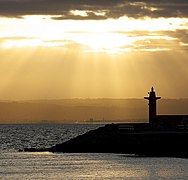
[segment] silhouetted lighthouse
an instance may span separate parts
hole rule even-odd
[[[148,92],[149,96],[150,97],[145,97],[143,98],[149,100],[149,105],[148,103],[149,107],[149,123],[154,123],[154,121],[156,118],[156,101],[162,97],[156,97],[156,95],[153,87],[152,87],[150,92]]]

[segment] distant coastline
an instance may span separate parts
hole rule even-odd
[[[148,111],[146,103],[143,99],[62,99],[60,100],[34,100],[12,101],[0,101],[0,124],[51,124],[59,124],[66,123],[64,124],[75,123],[99,123],[126,122],[148,122]],[[163,99],[158,102],[158,114],[188,114],[188,99],[186,98],[184,99]],[[93,119],[93,121],[90,120]]]

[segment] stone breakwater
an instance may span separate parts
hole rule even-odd
[[[36,148],[26,148],[19,151],[32,152],[36,152],[47,151],[52,152],[73,153],[112,153],[133,154],[142,156],[159,157],[179,157],[188,158],[188,131],[184,130],[178,131],[170,131],[154,130],[149,128],[143,129],[128,129],[120,130],[118,124],[111,124],[103,127],[97,128],[99,129],[89,131],[82,135],[76,137],[61,144],[58,144],[52,147],[48,148],[34,149]]]

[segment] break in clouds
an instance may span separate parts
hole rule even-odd
[[[51,19],[56,20],[96,20],[117,19],[126,16],[130,18],[139,19],[148,17],[153,18],[162,18],[160,17],[169,18],[188,18],[188,0],[173,0],[169,1],[165,0],[0,0],[0,17],[17,18],[23,18],[28,15],[48,15]],[[119,47],[122,51],[130,48],[135,51],[142,51],[177,50],[188,50],[188,32],[187,25],[188,24],[184,23],[176,29],[159,31],[155,31],[151,32],[142,30],[133,31],[129,31],[115,32],[113,33],[120,34],[124,34],[128,35],[129,40],[133,43],[125,46]],[[45,40],[37,39],[42,42],[40,44],[41,46],[45,45],[49,43],[55,46],[61,46],[65,48],[76,47],[82,48],[88,50],[88,47],[72,40],[67,41],[63,39],[47,42]],[[3,45],[11,41],[32,41],[32,37],[19,37],[8,37],[0,38],[0,45]]]
[[[0,16],[21,18],[22,16],[29,15],[52,15],[55,20],[71,19],[76,20],[101,20],[111,18],[118,18],[124,16],[135,18],[150,17],[154,18],[163,17],[188,17],[188,4],[187,0],[142,0],[0,0]],[[84,11],[84,14],[76,14],[72,12],[77,11]]]

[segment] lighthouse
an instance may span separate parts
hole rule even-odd
[[[161,99],[161,97],[156,97],[156,95],[153,87],[152,87],[150,92],[148,92],[149,96],[150,97],[145,97],[143,98],[149,100],[149,105],[148,103],[149,107],[149,122],[150,124],[154,124],[157,116],[156,115],[156,103],[158,99]]]

